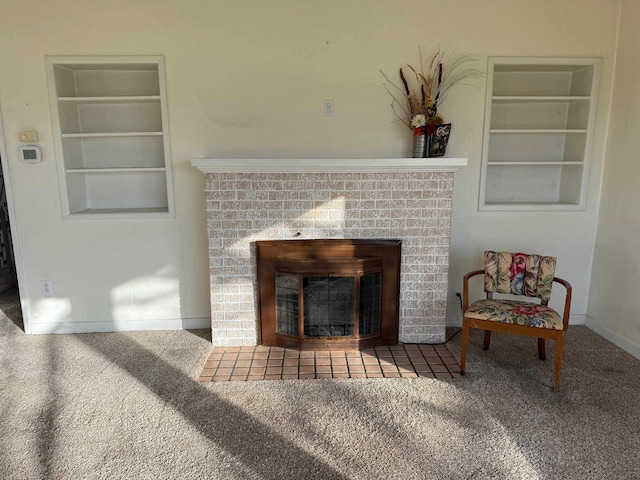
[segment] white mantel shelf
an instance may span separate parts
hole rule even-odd
[[[428,171],[453,172],[468,165],[468,158],[434,157],[432,158],[392,158],[356,159],[246,159],[212,158],[192,159],[191,165],[205,173],[320,173],[343,172],[362,172],[366,173],[379,172],[405,172]]]

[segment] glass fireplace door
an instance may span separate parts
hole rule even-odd
[[[284,272],[276,272],[275,284],[276,302],[276,330],[278,334],[307,338],[316,337],[348,337],[378,334],[380,330],[382,273],[378,272],[352,276],[307,276]]]

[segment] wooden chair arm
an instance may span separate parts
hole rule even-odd
[[[477,270],[470,272],[463,277],[463,289],[462,310],[463,314],[467,310],[468,306],[468,287],[469,279],[473,277],[484,273],[484,269],[480,270]]]
[[[564,286],[566,290],[565,303],[563,315],[563,330],[566,331],[568,327],[569,321],[570,311],[570,307],[572,295],[572,286],[568,281],[554,276],[553,281],[559,283]]]

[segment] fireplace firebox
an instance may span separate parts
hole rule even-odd
[[[256,241],[259,323],[258,344],[300,349],[353,349],[367,348],[377,345],[392,345],[398,343],[399,293],[401,240],[365,240],[324,239],[316,240]]]

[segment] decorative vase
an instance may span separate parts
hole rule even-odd
[[[445,155],[447,146],[451,132],[452,124],[448,123],[449,124],[443,124],[437,125],[434,132],[428,136],[428,139],[426,147],[426,157],[441,157]]]
[[[422,134],[414,134],[413,139],[413,158],[421,158],[425,157],[426,140],[426,136],[423,132]]]

